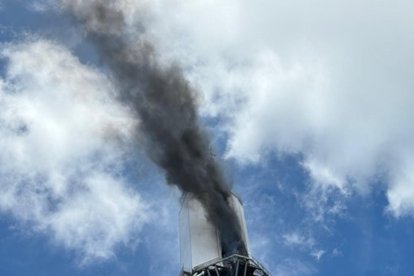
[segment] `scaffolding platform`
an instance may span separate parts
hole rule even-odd
[[[256,261],[253,258],[239,255],[233,255],[223,259],[216,259],[200,265],[192,269],[192,271],[181,271],[180,276],[270,276],[270,274]]]

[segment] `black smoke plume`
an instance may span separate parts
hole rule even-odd
[[[90,40],[94,43],[103,60],[108,67],[120,93],[120,99],[129,105],[141,122],[139,131],[145,135],[144,144],[149,157],[165,172],[167,182],[172,185],[176,185],[182,192],[190,194],[199,200],[206,210],[208,219],[217,229],[221,238],[224,255],[238,254],[246,255],[247,251],[241,235],[240,226],[234,211],[229,205],[228,200],[231,193],[230,187],[224,178],[220,168],[211,156],[209,139],[199,123],[195,97],[196,93],[183,76],[182,70],[174,65],[164,66],[158,61],[155,49],[145,34],[145,13],[132,30],[127,23],[128,19],[117,1],[105,0],[63,0],[66,8],[84,27]]]

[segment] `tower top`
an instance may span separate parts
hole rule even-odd
[[[242,242],[246,245],[247,254],[244,256],[237,254],[227,256],[222,250],[222,243],[218,232],[208,220],[204,208],[198,200],[189,195],[185,195],[182,201],[182,206],[180,212],[180,240],[181,276],[267,276],[269,275],[262,266],[251,257],[248,242],[246,225],[244,215],[243,207],[240,199],[233,195],[228,199],[229,206],[233,209],[237,217],[238,222],[240,225]]]

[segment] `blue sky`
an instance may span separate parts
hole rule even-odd
[[[412,72],[414,68],[412,2],[399,0],[395,1],[285,1],[197,0],[190,3],[178,0],[150,1],[121,0],[114,6],[128,17],[131,34],[145,13],[146,36],[155,45],[159,60],[166,64],[177,63],[182,67],[186,78],[199,92],[199,110],[202,121],[212,139],[217,161],[223,165],[235,191],[243,199],[252,253],[274,275],[414,275],[414,267],[410,258],[414,253],[414,155],[413,128],[414,104]],[[178,213],[180,192],[166,184],[161,171],[152,164],[131,137],[138,122],[113,96],[116,90],[105,67],[80,26],[72,21],[61,7],[61,1],[0,1],[0,148],[0,275],[179,275]]]

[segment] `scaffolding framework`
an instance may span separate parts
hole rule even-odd
[[[270,276],[270,274],[256,261],[253,258],[239,255],[233,255],[223,259],[216,259],[198,266],[191,271],[182,271],[180,276]]]

